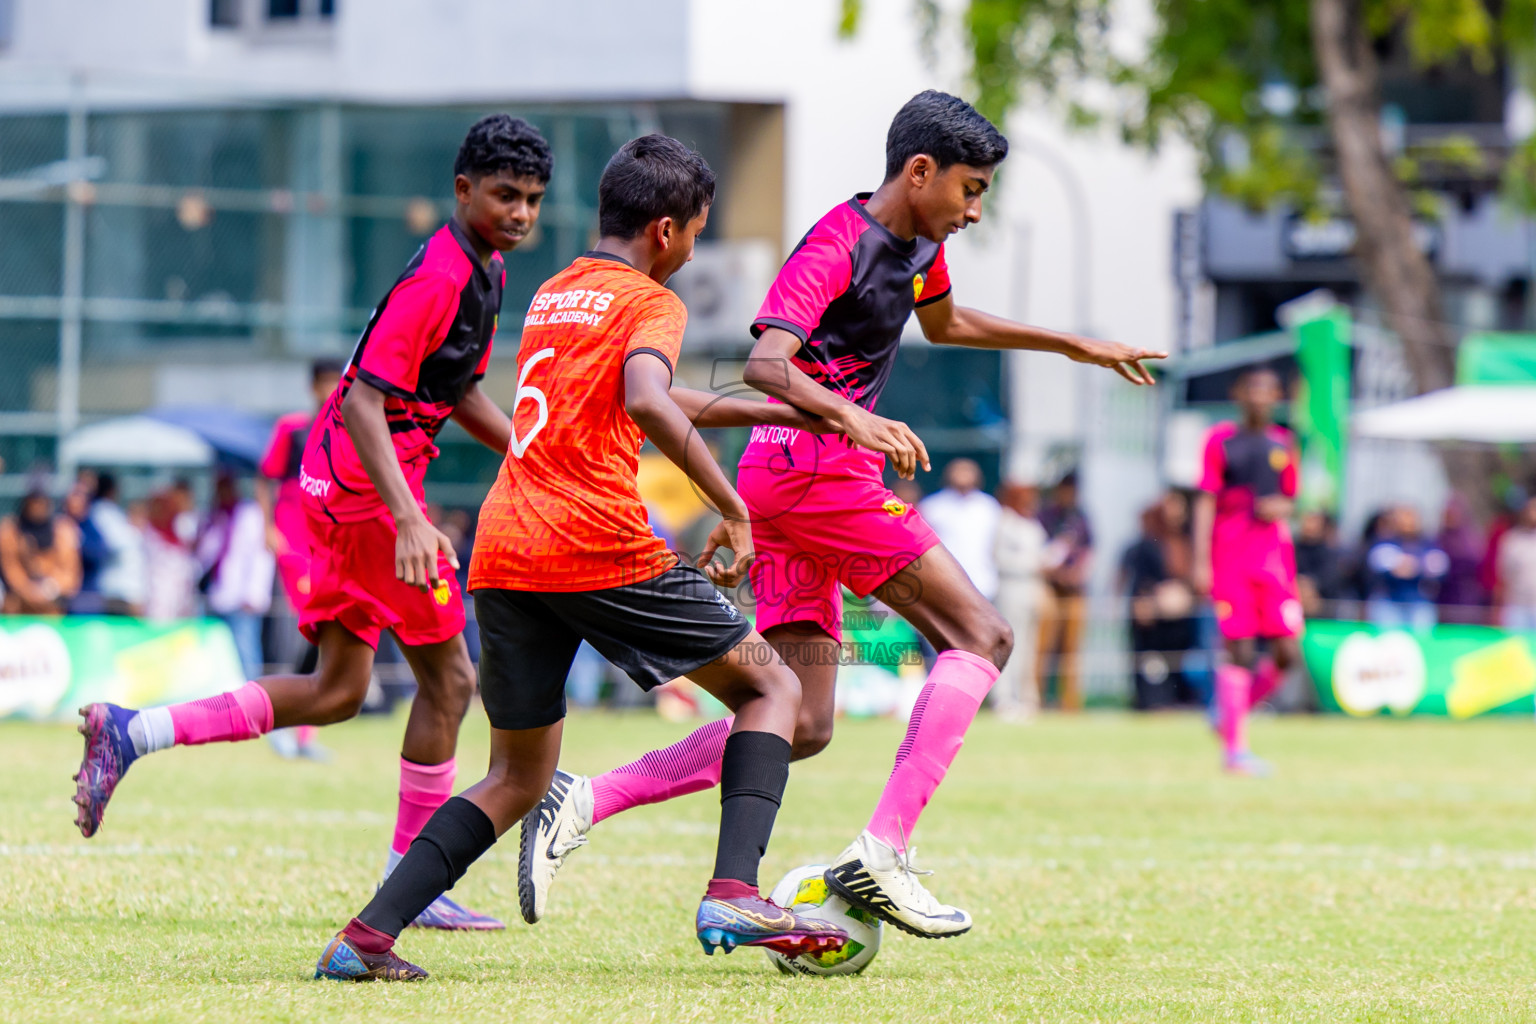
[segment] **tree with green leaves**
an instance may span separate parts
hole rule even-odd
[[[1442,140],[1428,153],[1391,152],[1383,137],[1380,52],[1388,42],[1406,47],[1417,67],[1536,70],[1536,0],[1153,0],[1150,38],[1130,49],[1120,23],[1123,7],[1108,0],[970,0],[960,16],[977,108],[997,122],[1023,100],[1057,105],[1071,125],[1115,125],[1128,142],[1153,149],[1172,135],[1196,148],[1207,187],[1257,209],[1284,202],[1310,214],[1346,212],[1356,227],[1355,256],[1362,275],[1402,343],[1406,361],[1420,392],[1453,384],[1457,333],[1445,323],[1441,291],[1431,263],[1414,239],[1414,213],[1433,213],[1442,199],[1415,186],[1427,164],[1483,164],[1487,158],[1475,146],[1454,138]],[[1502,169],[1504,194],[1522,208],[1536,208],[1536,138],[1517,145]],[[1491,508],[1493,460],[1461,454],[1444,460],[1451,486]],[[917,0],[919,18],[930,33],[941,19],[936,0]],[[842,0],[842,32],[856,30],[860,0]],[[1308,146],[1299,140],[1325,134],[1332,146]]]

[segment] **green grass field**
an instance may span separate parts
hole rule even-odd
[[[1461,723],[1295,719],[1257,723],[1255,745],[1280,768],[1274,780],[1228,780],[1217,775],[1212,741],[1199,718],[1096,715],[1012,727],[980,720],[916,840],[936,893],[974,912],[971,935],[931,943],[888,932],[883,952],[864,977],[782,978],[757,950],[704,958],[691,932],[692,914],[711,864],[717,802],[708,793],[611,819],[566,866],[544,923],[530,929],[516,916],[516,837],[510,834],[458,887],[466,902],[509,920],[505,934],[405,934],[400,949],[434,975],[423,985],[344,985],[310,980],[320,946],[371,894],[392,824],[400,721],[367,720],[325,730],[333,764],[282,763],[262,744],[171,751],[140,762],[120,790],[101,834],[87,843],[73,830],[70,797],[79,738],[67,728],[0,724],[0,1021],[818,1021],[1536,1021],[1536,727],[1526,720]],[[796,768],[762,879],[835,855],[865,819],[900,734],[895,722],[846,722],[828,753]],[[595,771],[682,734],[654,716],[583,716],[570,723],[565,765]],[[460,759],[470,777],[484,760],[485,728],[473,711]]]

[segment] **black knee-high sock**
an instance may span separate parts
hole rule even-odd
[[[744,731],[731,734],[725,743],[721,773],[721,817],[714,878],[738,880],[756,888],[759,864],[766,851],[788,777],[791,744],[785,739],[767,732]]]
[[[431,817],[370,902],[358,916],[358,920],[372,929],[395,937],[439,896],[453,887],[472,863],[495,843],[497,838],[493,823],[479,807],[463,797],[453,797],[443,804]]]

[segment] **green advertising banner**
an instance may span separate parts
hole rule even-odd
[[[159,623],[116,617],[45,618],[0,616],[0,718],[72,721],[80,704],[104,700],[129,706],[152,706],[204,697],[240,686],[245,681],[231,633],[221,621],[196,619]]]
[[[1358,622],[1309,621],[1301,647],[1323,709],[1365,717],[1381,713],[1445,715],[1459,720],[1489,713],[1534,713],[1536,703],[1536,634],[1516,634],[1489,626],[1442,625],[1427,633],[1386,630]]]
[[[1347,422],[1349,416],[1351,377],[1350,320],[1346,310],[1336,309],[1324,315],[1297,325],[1297,362],[1302,374],[1301,387],[1293,403],[1293,421],[1302,443],[1301,499],[1306,506],[1336,510],[1341,507],[1346,464]]]

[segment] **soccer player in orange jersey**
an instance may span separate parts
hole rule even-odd
[[[910,479],[928,455],[909,427],[874,411],[893,369],[904,328],[914,315],[929,341],[975,348],[1049,351],[1113,370],[1136,384],[1153,383],[1141,361],[1164,353],[1035,328],[960,306],[953,295],[943,244],[950,235],[981,219],[982,199],[1007,151],[1007,141],[982,115],[958,97],[927,90],[902,106],[887,133],[886,178],[873,193],[854,196],[817,221],[782,266],[750,330],[758,340],[743,377],[752,387],[840,426],[844,436],[829,439],[798,430],[756,428],[740,461],[737,485],[751,513],[756,557],[751,569],[757,626],[802,681],[802,715],[793,743],[797,758],[823,750],[833,734],[835,681],[842,650],[842,591],[875,596],[899,613],[940,653],[915,705],[892,769],[867,825],[824,876],[831,892],[908,933],[930,938],[958,935],[972,927],[968,911],[942,903],[927,890],[912,862],[909,835],[957,755],[969,726],[1012,651],[1012,631],[917,511],[886,488],[882,475],[888,458],[898,475]],[[560,772],[546,802],[522,825],[533,855],[520,860],[519,899],[526,921],[536,922],[558,867],[595,823],[625,810],[714,786],[725,724],[710,722],[682,741],[590,780]]]
[[[757,944],[790,955],[840,948],[848,936],[824,922],[799,917],[760,897],[756,878],[785,786],[800,695],[795,675],[712,584],[734,585],[745,574],[753,549],[747,509],[707,450],[693,426],[776,425],[815,429],[793,405],[744,402],[671,388],[687,312],[665,282],[689,260],[714,196],[714,176],[700,156],[675,140],[653,134],[627,143],[606,167],[600,186],[600,238],[597,247],[540,287],[523,322],[510,451],[481,512],[470,576],[482,638],[481,693],[493,732],[488,777],[438,809],[377,895],[321,953],[317,978],[414,980],[426,974],[392,952],[398,933],[546,795],[557,767],[565,709],[564,680],[583,639],[647,689],[686,675],[735,711],[734,725],[722,751],[720,827],[715,866],[695,921],[704,950]],[[701,559],[710,576],[680,561],[651,530],[636,482],[639,449],[647,438],[687,474],[724,515]],[[735,555],[728,568],[709,561],[719,547]]]

